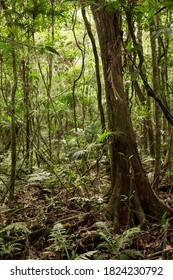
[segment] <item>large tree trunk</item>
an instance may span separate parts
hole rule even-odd
[[[105,84],[106,97],[107,105],[109,130],[113,132],[113,136],[110,140],[111,170],[111,175],[112,179],[111,186],[111,194],[108,206],[108,212],[109,216],[113,221],[115,226],[122,224],[134,224],[134,217],[137,217],[138,222],[142,223],[146,221],[146,215],[158,218],[166,211],[164,206],[158,199],[151,187],[142,166],[139,156],[129,110],[128,105],[127,97],[125,93],[123,85],[122,58],[122,45],[121,18],[120,12],[114,12],[100,11],[93,6],[92,5],[92,10],[94,17],[98,34],[102,60]]]

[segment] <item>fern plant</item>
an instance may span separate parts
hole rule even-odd
[[[20,236],[31,232],[30,231],[28,228],[26,223],[24,222],[14,222],[16,223],[12,223],[8,225],[2,229],[0,231],[0,238],[4,238],[4,236]]]
[[[66,234],[66,230],[63,224],[58,222],[53,227],[50,234],[49,239],[48,241],[52,243],[51,245],[46,248],[44,254],[46,254],[46,255],[53,252],[60,253],[65,252],[67,259],[70,259],[70,256],[68,251],[69,246],[68,235]]]
[[[72,252],[72,256],[71,259],[74,260],[90,260],[93,255],[99,251],[96,250],[94,251],[89,251],[79,255],[74,252]]]
[[[21,249],[21,244],[16,242],[12,243],[13,242],[9,242],[5,244],[5,243],[3,239],[4,238],[0,238],[0,258],[3,259],[4,255],[10,255],[14,252],[20,251]]]
[[[95,226],[100,229],[97,231],[99,235],[103,241],[97,247],[97,249],[105,248],[108,249],[115,259],[135,259],[137,258],[144,259],[144,257],[141,252],[138,251],[134,249],[127,249],[127,245],[128,245],[138,236],[142,233],[141,229],[139,227],[135,227],[125,230],[122,234],[118,236],[114,236],[109,229],[108,224],[105,222],[97,222],[99,223],[95,223]]]
[[[12,223],[0,230],[0,255],[2,259],[4,255],[9,255],[17,251],[21,250],[21,245],[18,241],[18,239],[21,239],[21,237],[30,232],[25,222],[15,222],[17,223]],[[7,240],[11,240],[9,241],[7,243]]]

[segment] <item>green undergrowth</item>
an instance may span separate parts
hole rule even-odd
[[[112,223],[105,218],[105,211],[107,203],[105,196],[109,188],[109,175],[103,172],[101,164],[98,177],[94,168],[85,173],[75,172],[68,165],[58,166],[53,166],[52,170],[45,168],[35,168],[32,173],[25,172],[21,172],[16,180],[16,190],[13,209],[9,209],[8,204],[8,195],[5,196],[0,206],[0,259],[53,259],[57,260],[66,259],[72,260],[85,259],[99,260],[106,259],[117,259],[121,260],[134,259],[152,259],[160,257],[165,259],[170,258],[170,252],[163,255],[165,248],[169,248],[169,239],[165,239],[165,232],[170,231],[171,226],[168,222],[165,214],[160,221],[147,225],[145,229],[141,230],[140,226],[129,228],[122,228],[115,233]],[[6,187],[7,178],[3,177],[3,188],[4,191]],[[77,160],[74,164],[79,164]]]

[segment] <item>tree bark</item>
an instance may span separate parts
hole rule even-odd
[[[154,103],[155,109],[155,164],[154,177],[154,181],[153,186],[156,191],[158,188],[159,181],[160,177],[161,155],[161,111],[159,106],[156,102]],[[156,40],[152,38],[152,33],[154,29],[155,31],[155,23],[154,18],[153,20],[150,24],[150,38],[151,48],[152,62],[152,66],[153,78],[152,76],[153,84],[153,89],[155,93],[159,96],[160,91],[161,93],[160,84],[160,79],[158,63],[158,52],[157,47]]]
[[[111,170],[111,194],[108,206],[108,216],[113,220],[115,227],[121,224],[134,224],[134,216],[137,216],[138,222],[142,223],[146,221],[146,215],[148,215],[159,218],[165,211],[165,207],[157,198],[150,185],[142,166],[139,156],[129,110],[128,105],[127,97],[124,90],[122,70],[122,60],[121,13],[118,11],[114,12],[100,11],[95,8],[95,6],[92,6],[92,10],[98,34],[102,60],[105,85],[109,130],[113,132],[113,136],[110,140]]]
[[[23,84],[24,100],[24,118],[25,126],[26,140],[25,144],[26,158],[26,165],[27,169],[29,168],[30,152],[30,109],[29,98],[28,81],[28,63],[24,60],[21,61],[22,71],[22,80]]]
[[[15,98],[16,100],[17,82],[18,80],[17,75],[16,56],[16,54],[14,49],[12,46],[12,50],[11,52],[12,56],[13,72],[13,85],[11,95],[11,166],[10,185],[10,190],[8,203],[10,207],[13,205],[14,199],[14,194],[16,175],[16,164],[17,158],[16,149],[17,145],[16,128],[16,105]]]
[[[91,41],[94,56],[95,64],[95,68],[97,84],[97,93],[98,107],[100,115],[101,124],[102,128],[102,133],[106,129],[105,118],[103,106],[102,101],[102,91],[101,78],[99,64],[99,58],[96,45],[95,39],[91,29],[91,26],[88,20],[86,15],[86,11],[84,7],[82,7],[82,14],[84,21],[88,34],[89,37]]]
[[[11,50],[12,68],[13,80],[13,84],[11,92],[11,168],[10,181],[9,192],[10,190],[8,203],[9,207],[13,206],[14,198],[14,194],[16,175],[16,166],[17,156],[16,149],[17,145],[16,140],[17,142],[16,129],[17,129],[16,124],[16,94],[18,82],[17,68],[16,57],[16,52],[13,44],[11,44]],[[11,40],[14,41],[13,26],[13,22],[12,18],[8,12],[8,9],[4,0],[0,0],[0,4],[4,13],[6,22],[8,29],[8,35]],[[15,12],[15,4],[14,2],[13,9]]]

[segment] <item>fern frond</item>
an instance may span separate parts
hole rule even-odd
[[[118,258],[118,259],[123,260],[141,260],[145,259],[144,255],[139,251],[134,249],[125,249],[125,251],[124,249],[122,253],[120,253],[120,254]]]
[[[138,227],[134,227],[129,229],[128,229],[121,234],[117,239],[116,241],[116,245],[117,251],[118,251],[124,248],[124,246],[130,242],[135,238],[136,238],[136,236],[142,233],[142,230]]]
[[[88,260],[96,253],[98,252],[96,251],[88,251],[88,252],[81,254],[80,255],[75,257],[74,259],[77,260]]]
[[[8,235],[8,236],[12,234],[19,235],[23,234],[24,233],[30,233],[30,230],[28,228],[26,223],[24,222],[15,222],[17,223],[12,223],[0,230],[0,237],[2,237],[3,239],[4,235]]]
[[[82,158],[86,155],[87,155],[88,151],[86,149],[82,149],[77,151],[73,154],[73,158],[77,159],[81,159]]]
[[[63,224],[59,223],[54,224],[54,225],[49,236],[49,241],[53,242],[52,244],[45,249],[45,254],[52,252],[52,251],[55,252],[65,251],[68,259],[70,259],[70,257],[68,251],[68,235],[66,234],[66,230]]]

